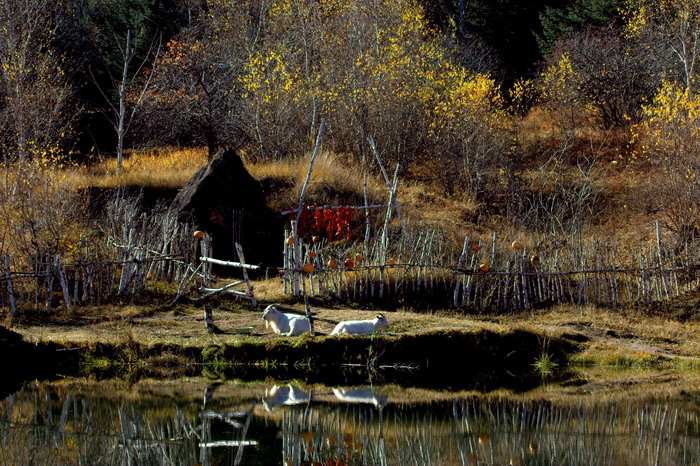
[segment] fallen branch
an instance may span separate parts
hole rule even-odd
[[[208,257],[200,257],[199,260],[205,262],[218,265],[224,266],[228,266],[242,268],[254,270],[259,270],[261,267],[257,265],[253,265],[230,261],[226,261],[215,259]]]

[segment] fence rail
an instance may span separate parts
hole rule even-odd
[[[691,242],[679,247],[664,247],[657,225],[657,242],[634,251],[601,240],[578,244],[548,245],[544,243],[530,249],[493,235],[490,244],[472,242],[466,237],[461,255],[451,257],[445,253],[441,238],[434,232],[402,235],[389,242],[382,231],[374,239],[359,245],[347,246],[298,241],[285,246],[282,272],[286,294],[301,295],[305,289],[309,294],[333,297],[342,300],[394,305],[408,303],[438,307],[454,307],[473,312],[497,311],[504,312],[560,303],[607,305],[627,305],[650,304],[667,300],[698,289],[700,285],[700,243]]]

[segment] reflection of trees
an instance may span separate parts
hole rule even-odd
[[[255,401],[248,412],[216,412],[206,407],[198,413],[196,405],[187,411],[169,401],[153,397],[146,400],[116,400],[87,396],[75,396],[70,392],[59,394],[46,390],[31,390],[27,389],[5,399],[0,405],[0,433],[2,440],[0,451],[0,464],[123,464],[127,465],[156,464],[212,464],[212,447],[235,448],[228,452],[233,464],[240,464],[245,446],[257,443],[246,438]],[[232,435],[226,440],[220,440],[220,428],[213,434],[214,422],[227,424]]]
[[[538,464],[583,465],[614,464],[688,464],[700,461],[700,454],[695,435],[700,427],[700,414],[662,403],[593,405],[585,402],[568,406],[557,406],[540,402],[515,402],[504,399],[498,401],[477,398],[445,405],[389,406],[380,411],[370,405],[320,405],[302,408],[288,408],[282,418],[283,460],[291,464],[322,462],[333,464]]]
[[[24,390],[4,400],[0,405],[0,414],[3,444],[1,462],[5,464],[49,464],[62,463],[85,464],[163,464],[185,462],[198,463],[194,418],[189,418],[177,409],[175,415],[163,416],[159,409],[154,410],[145,405],[134,402],[108,402],[91,397],[73,396],[70,391],[60,396],[48,390],[42,391]]]
[[[226,458],[233,465],[271,455],[290,464],[483,464],[580,465],[615,464],[694,464],[700,462],[697,438],[700,433],[700,412],[693,405],[663,401],[593,403],[586,401],[565,404],[478,397],[449,402],[403,404],[394,394],[390,399],[369,389],[346,389],[358,402],[337,399],[337,390],[316,388],[305,404],[280,405],[273,411],[265,411],[254,396],[230,398],[211,388],[206,391],[203,405],[190,399],[189,403],[174,403],[175,396],[160,397],[153,395],[132,399],[130,393],[106,398],[93,393],[84,394],[30,387],[0,401],[0,464],[44,463],[49,464],[216,464]],[[386,401],[380,409],[370,399]]]
[[[584,402],[563,406],[540,402],[512,402],[504,399],[495,401],[475,399],[453,404],[453,415],[460,451],[464,454],[488,458],[486,464],[508,464],[511,458],[518,458],[521,464],[597,465],[602,464],[686,464],[698,462],[700,451],[691,432],[697,433],[700,418],[697,412],[684,410],[665,402],[621,403],[609,404]]]

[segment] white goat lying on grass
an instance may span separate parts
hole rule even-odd
[[[354,335],[370,335],[382,328],[387,328],[389,325],[387,318],[382,314],[378,314],[376,319],[356,321],[343,321],[338,323],[330,334],[331,335],[351,334]]]
[[[266,328],[271,327],[275,333],[287,336],[296,336],[310,332],[310,323],[308,318],[294,314],[286,314],[281,312],[273,305],[269,305],[263,313],[262,317],[265,321]]]

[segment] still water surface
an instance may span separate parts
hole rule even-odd
[[[700,465],[700,407],[693,401],[699,398],[692,394],[640,401],[542,400],[507,394],[455,394],[385,387],[332,387],[279,383],[256,384],[228,382],[213,385],[201,379],[163,382],[89,382],[69,379],[59,383],[30,383],[0,401],[0,464],[144,464],[347,465],[425,465]]]

